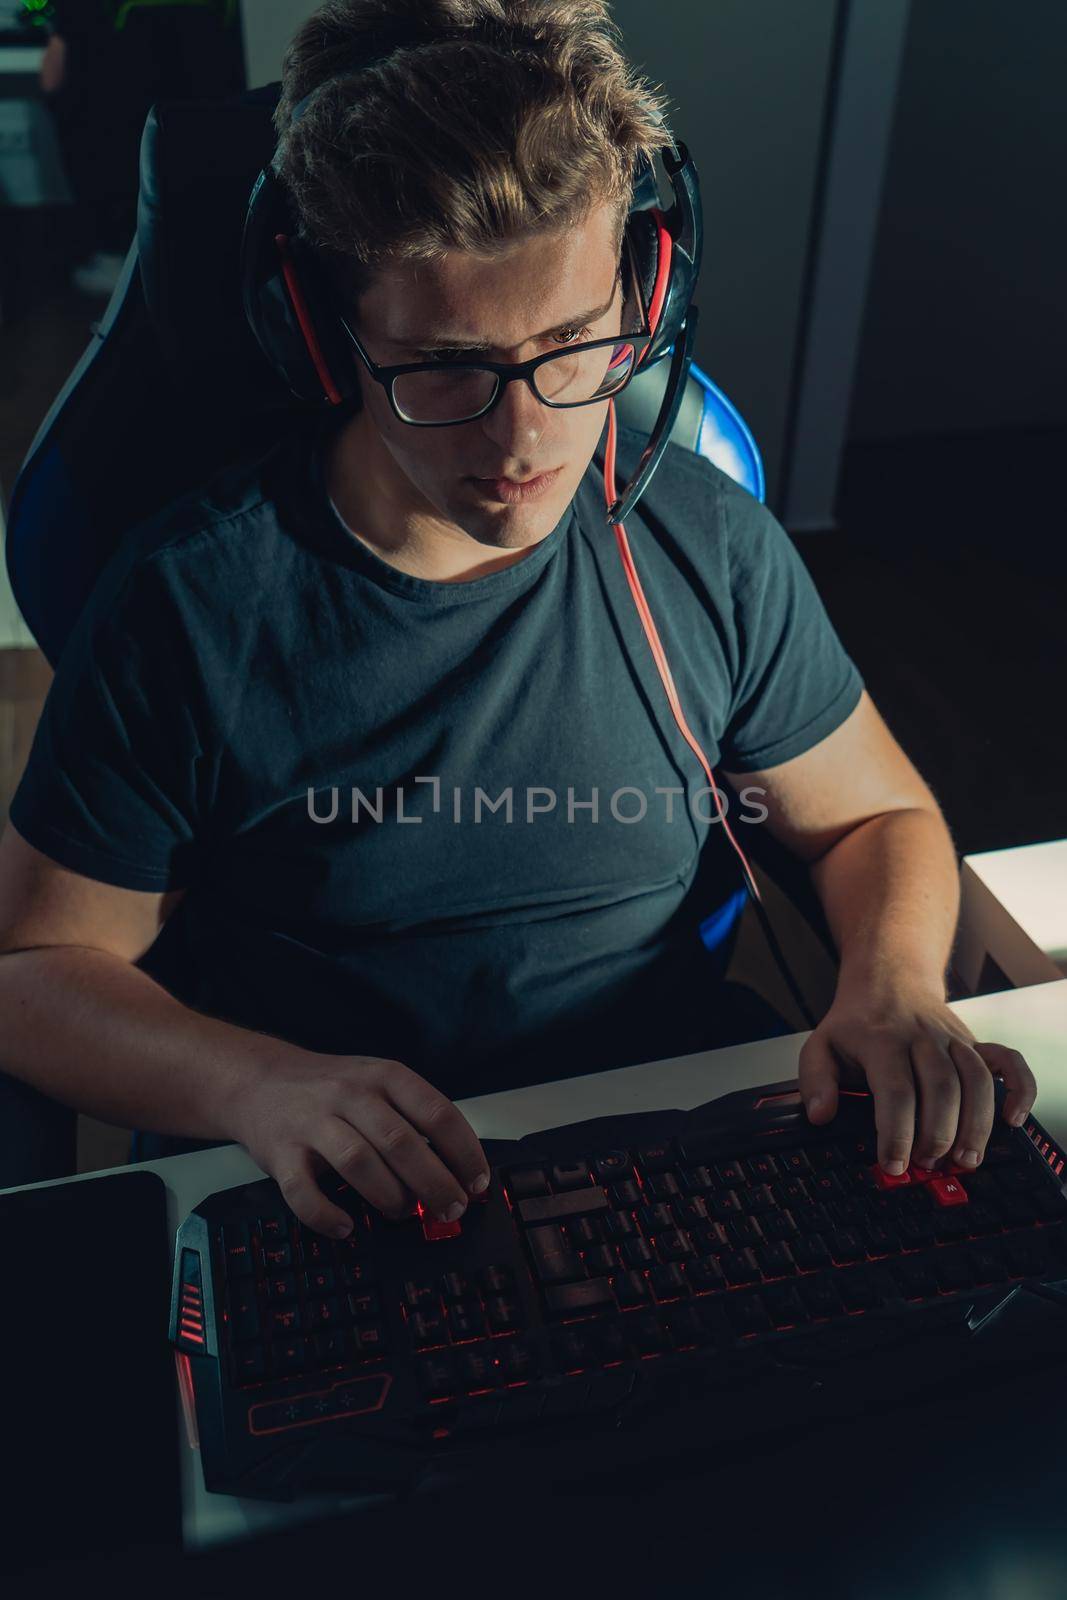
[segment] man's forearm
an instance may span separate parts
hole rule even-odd
[[[229,1112],[236,1096],[281,1054],[300,1053],[292,1044],[197,1012],[178,1001],[149,976],[119,956],[86,947],[46,947],[0,954],[0,1015],[3,1019],[0,1070],[70,1107],[119,1126],[195,1138],[225,1140],[233,1137]]]
[[[949,830],[940,813],[915,808],[886,813],[865,822],[844,837],[810,867],[811,878],[822,905],[840,956],[838,992],[854,988],[875,992],[880,985],[902,979],[928,987],[944,999],[946,970],[953,943],[959,910],[959,876],[957,856]]]

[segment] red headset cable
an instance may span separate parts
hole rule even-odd
[[[668,661],[638,575],[623,523],[612,523],[620,555],[635,604],[673,715],[683,737],[696,756],[707,778],[721,822],[741,864],[746,887],[752,899],[769,945],[781,972],[802,1014],[812,1029],[816,1023],[788,967],[766,913],[759,888],[749,863],[729,826],[710,765],[683,712]],[[658,268],[648,315],[649,328],[655,331],[667,292],[672,241],[659,210],[652,210],[659,234],[657,256]],[[609,400],[608,433],[605,449],[604,479],[606,504],[609,509],[617,499],[615,479],[616,414],[613,400]],[[650,346],[646,346],[637,360],[643,359]]]

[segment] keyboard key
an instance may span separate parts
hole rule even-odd
[[[468,1303],[456,1302],[449,1306],[447,1319],[452,1339],[456,1342],[485,1337],[487,1332],[485,1315],[479,1303],[472,1306]]]
[[[536,1348],[519,1339],[501,1341],[497,1357],[499,1364],[499,1371],[506,1383],[530,1382],[540,1374],[540,1359]]]
[[[632,1357],[632,1352],[625,1335],[625,1319],[616,1317],[615,1319],[598,1324],[598,1338],[601,1358],[604,1364],[610,1364],[614,1362],[629,1361]]]
[[[826,1242],[820,1234],[811,1234],[797,1238],[791,1246],[793,1256],[798,1266],[804,1271],[816,1270],[830,1264],[832,1257]]]
[[[687,1237],[676,1227],[654,1235],[652,1242],[659,1260],[663,1262],[676,1262],[686,1259],[694,1253]]]
[[[676,1165],[677,1157],[670,1140],[650,1144],[637,1152],[637,1165],[643,1173],[650,1174],[664,1171]]]
[[[650,1355],[664,1352],[670,1348],[669,1341],[663,1327],[655,1313],[651,1311],[638,1311],[630,1314],[626,1322],[625,1329],[626,1335],[638,1356]]]
[[[275,1214],[259,1218],[259,1234],[264,1247],[272,1243],[285,1241],[288,1237],[289,1228],[287,1217]]]
[[[617,1303],[621,1310],[647,1304],[650,1296],[649,1283],[640,1271],[630,1271],[621,1273],[609,1279]]]
[[[792,1253],[785,1243],[765,1244],[756,1248],[755,1253],[763,1275],[768,1278],[776,1278],[794,1275],[797,1269]]]
[[[579,1316],[608,1308],[614,1309],[615,1301],[609,1280],[605,1278],[563,1285],[551,1285],[545,1288],[544,1297],[548,1312],[554,1316]]]
[[[304,1289],[309,1296],[326,1294],[332,1291],[336,1285],[336,1276],[333,1268],[328,1267],[314,1269],[305,1273],[303,1277]]]
[[[743,1164],[746,1169],[751,1180],[757,1184],[766,1184],[779,1177],[781,1170],[775,1156],[769,1153],[760,1153],[744,1158]]]
[[[637,1220],[642,1231],[647,1237],[666,1229],[674,1227],[675,1221],[670,1205],[664,1202],[641,1206],[637,1212]]]
[[[771,1186],[766,1183],[759,1183],[748,1186],[744,1191],[737,1191],[743,1209],[748,1215],[758,1217],[762,1224],[763,1216],[778,1209],[778,1202]]]
[[[783,1171],[795,1175],[802,1175],[812,1170],[810,1161],[805,1150],[801,1149],[789,1150],[791,1151],[780,1152],[778,1158]]]
[[[746,1216],[732,1218],[724,1224],[727,1239],[733,1248],[740,1249],[750,1245],[755,1246],[764,1242],[764,1236],[757,1222],[753,1219]]]
[[[1034,1232],[1029,1234],[1008,1235],[1003,1242],[1003,1258],[1012,1277],[1043,1277],[1049,1273],[1049,1258],[1040,1233]]]
[[[586,1275],[584,1266],[579,1255],[570,1248],[560,1227],[540,1227],[532,1229],[525,1235],[531,1250],[535,1271],[542,1283],[560,1283],[584,1279]]]
[[[509,1197],[513,1205],[522,1200],[529,1198],[549,1195],[549,1186],[544,1170],[537,1167],[516,1168],[504,1175],[504,1183]]]
[[[600,1365],[600,1358],[594,1328],[569,1327],[557,1331],[552,1338],[552,1350],[559,1372],[567,1374]]]
[[[590,1183],[590,1172],[586,1162],[583,1160],[556,1164],[550,1170],[551,1187],[556,1191],[567,1191],[587,1188]]]
[[[654,1266],[649,1272],[648,1281],[657,1300],[676,1299],[688,1293],[687,1281],[682,1268],[674,1263]]]
[[[565,1227],[571,1246],[580,1251],[584,1251],[600,1243],[602,1239],[602,1217],[580,1217],[569,1222]]]
[[[620,1251],[624,1264],[629,1267],[644,1267],[652,1264],[653,1256],[648,1241],[640,1236],[623,1241]]]
[[[456,1380],[460,1389],[465,1392],[494,1387],[503,1379],[495,1350],[487,1345],[470,1347],[454,1352]]]
[[[490,1332],[496,1334],[512,1331],[521,1325],[521,1312],[517,1301],[503,1296],[492,1296],[486,1300],[486,1311]]]
[[[603,1243],[581,1253],[587,1272],[590,1276],[606,1276],[617,1270],[619,1263],[617,1246]]]
[[[266,1283],[266,1288],[268,1299],[274,1302],[295,1299],[297,1292],[295,1275],[291,1273],[281,1273],[268,1276]]]
[[[788,1242],[796,1238],[799,1232],[789,1210],[777,1209],[760,1216],[759,1221],[765,1240],[769,1242]]]
[[[313,1331],[331,1328],[339,1322],[338,1300],[334,1297],[322,1297],[308,1301],[305,1315],[307,1328]]]
[[[990,1246],[978,1245],[970,1245],[966,1252],[973,1275],[974,1284],[980,1286],[1005,1282],[1008,1275],[1006,1266],[999,1258],[999,1252]]]
[[[932,1259],[933,1268],[939,1289],[946,1292],[968,1289],[974,1285],[974,1270],[966,1252],[962,1249],[938,1250]]]
[[[308,1350],[306,1341],[301,1337],[284,1340],[276,1340],[272,1347],[272,1361],[274,1373],[279,1376],[300,1374],[308,1366]]]
[[[507,1263],[496,1263],[483,1268],[479,1275],[479,1283],[483,1293],[487,1295],[510,1294],[514,1286],[514,1274],[511,1265]]]
[[[933,1177],[929,1184],[929,1192],[940,1206],[961,1205],[969,1203],[969,1197],[965,1188],[959,1179],[948,1177]]]
[[[753,1251],[749,1248],[744,1250],[730,1251],[722,1254],[719,1259],[719,1264],[729,1284],[740,1285],[759,1281],[761,1276],[759,1266]]]
[[[603,1211],[610,1209],[608,1197],[601,1187],[587,1187],[541,1198],[536,1197],[519,1201],[517,1209],[521,1220],[528,1225]]]
[[[879,1165],[875,1165],[870,1169],[876,1185],[879,1190],[886,1191],[911,1185],[912,1180],[908,1169],[898,1175],[889,1174]]]
[[[420,1393],[426,1402],[450,1397],[455,1391],[457,1382],[453,1360],[449,1354],[442,1353],[421,1358],[415,1365],[415,1375]]]
[[[868,1255],[875,1257],[899,1253],[900,1247],[900,1237],[895,1229],[883,1223],[871,1222],[860,1229],[860,1236],[866,1246]],[[954,1213],[945,1213],[945,1220]]]
[[[441,1281],[441,1292],[446,1301],[456,1301],[473,1298],[477,1298],[477,1287],[473,1279],[457,1271],[453,1271],[444,1275]]]
[[[249,1227],[245,1222],[226,1223],[222,1231],[224,1264],[229,1277],[239,1277],[251,1274],[253,1270],[253,1259]]]
[[[353,1344],[357,1359],[372,1359],[384,1353],[387,1347],[387,1339],[385,1327],[379,1323],[361,1323],[353,1329]]]
[[[592,1167],[594,1175],[599,1183],[606,1185],[625,1178],[631,1171],[631,1162],[628,1153],[622,1150],[612,1150],[604,1152],[593,1158]]]
[[[301,1331],[302,1325],[301,1311],[297,1305],[280,1307],[267,1313],[266,1331],[270,1337],[286,1337]]]
[[[814,1318],[827,1318],[841,1315],[843,1307],[835,1282],[837,1274],[824,1272],[802,1278],[798,1281],[797,1290],[803,1303]]]
[[[772,1325],[770,1317],[759,1296],[754,1293],[745,1294],[729,1295],[724,1302],[727,1319],[734,1332],[740,1336],[750,1335],[771,1330]]]
[[[232,1360],[235,1384],[242,1385],[261,1382],[267,1376],[267,1367],[266,1352],[261,1344],[248,1344],[240,1347],[233,1352]]]
[[[813,1145],[808,1152],[812,1167],[814,1172],[818,1173],[839,1167],[845,1163],[845,1154],[839,1143],[833,1141],[822,1144]]]
[[[692,1292],[696,1294],[701,1294],[724,1290],[727,1286],[725,1277],[716,1257],[706,1256],[700,1259],[686,1263],[682,1269]]]
[[[928,1215],[924,1217],[914,1216],[905,1216],[900,1219],[898,1230],[903,1247],[907,1250],[927,1248],[934,1243],[933,1219]]]
[[[260,1332],[260,1315],[254,1287],[250,1280],[242,1280],[246,1287],[241,1287],[240,1283],[230,1290],[229,1334],[232,1343],[244,1343],[258,1339]]]
[[[836,1274],[835,1286],[847,1311],[853,1312],[873,1310],[884,1301],[879,1278],[862,1266],[857,1266]]]
[[[333,1329],[327,1332],[320,1332],[314,1336],[313,1345],[316,1360],[320,1366],[330,1366],[342,1364],[348,1359],[349,1349],[349,1339],[343,1329]]]
[[[265,1267],[268,1273],[275,1273],[284,1271],[292,1265],[293,1256],[291,1244],[287,1241],[264,1246],[263,1253],[263,1259]]]
[[[405,1280],[402,1286],[402,1298],[404,1306],[410,1311],[425,1311],[435,1312],[439,1310],[440,1304],[438,1293],[434,1285],[413,1280]],[[360,1314],[354,1310],[353,1314]]]
[[[709,1215],[712,1219],[724,1222],[734,1219],[743,1214],[740,1200],[738,1194],[732,1190],[722,1190],[705,1197]]]
[[[672,1171],[650,1175],[644,1185],[646,1194],[654,1201],[669,1201],[681,1193],[679,1182]]]
[[[417,1312],[410,1314],[407,1325],[412,1342],[416,1349],[420,1349],[449,1343],[448,1334],[443,1317],[440,1314]],[[374,1323],[358,1324],[356,1328],[357,1338],[363,1328],[378,1326]]]
[[[725,1190],[730,1190],[746,1184],[747,1176],[739,1161],[732,1161],[714,1165],[712,1169],[715,1180],[719,1188]]]
[[[830,1232],[825,1238],[833,1260],[838,1263],[854,1262],[865,1259],[866,1251],[863,1243],[856,1233],[850,1230],[838,1229]]]
[[[686,1166],[680,1168],[680,1179],[682,1188],[685,1193],[693,1195],[702,1195],[711,1191],[714,1187],[714,1179],[709,1169],[704,1165]]]
[[[796,1287],[787,1283],[777,1283],[764,1286],[761,1291],[761,1296],[773,1326],[778,1328],[803,1325],[809,1321],[809,1313]]]
[[[899,1287],[904,1298],[911,1300],[930,1298],[937,1294],[938,1288],[936,1278],[930,1263],[920,1259],[910,1260],[906,1257],[889,1264],[888,1269]]]
[[[642,1200],[642,1193],[636,1182],[631,1179],[621,1181],[611,1184],[608,1192],[611,1207],[615,1209],[616,1214],[639,1205]]]
[[[708,1336],[704,1322],[696,1307],[691,1304],[672,1305],[663,1315],[670,1340],[674,1347],[679,1350],[701,1346],[707,1342]]]

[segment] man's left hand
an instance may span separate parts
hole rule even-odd
[[[979,1165],[994,1124],[994,1075],[1003,1077],[1007,1090],[1002,1109],[1003,1120],[1015,1126],[1024,1122],[1036,1098],[1036,1080],[1021,1053],[1000,1043],[980,1043],[943,999],[921,987],[896,984],[880,994],[841,993],[800,1050],[799,1084],[810,1122],[821,1126],[836,1115],[839,1084],[858,1087],[865,1080],[873,1096],[878,1139],[878,1162],[888,1174],[901,1174],[911,1162],[929,1168],[947,1154],[962,1167]]]

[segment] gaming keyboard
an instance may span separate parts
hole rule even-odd
[[[1063,1152],[1033,1117],[1016,1130],[1000,1118],[1005,1086],[997,1079],[995,1127],[978,1170],[914,1168],[893,1179],[877,1165],[872,1096],[842,1089],[832,1123],[809,1124],[794,1080],[730,1093],[695,1109],[601,1117],[510,1141],[482,1140],[493,1174],[484,1203],[473,1199],[459,1224],[436,1224],[418,1214],[390,1223],[335,1174],[328,1191],[355,1219],[354,1234],[338,1243],[299,1224],[270,1178],[211,1194],[182,1222],[177,1239],[170,1328],[191,1437],[198,1443],[206,1486],[213,1491],[278,1499],[333,1488],[409,1493],[429,1482],[458,1483],[484,1469],[600,1473],[642,1460],[700,1461],[722,1444],[836,1417],[859,1416],[945,1383],[985,1386],[1005,1380],[1020,1363],[1058,1362],[1067,1346],[1067,1207]]]

